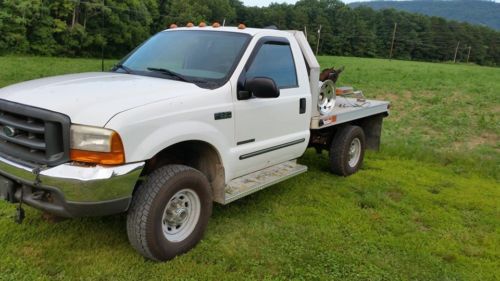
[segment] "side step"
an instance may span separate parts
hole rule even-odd
[[[224,204],[227,204],[248,195],[280,182],[307,171],[307,166],[297,164],[296,160],[293,160],[272,166],[256,172],[237,178],[228,183],[225,189],[225,200]]]

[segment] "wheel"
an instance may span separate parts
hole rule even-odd
[[[365,147],[365,136],[362,128],[358,126],[347,126],[340,129],[335,135],[331,144],[330,151],[330,169],[332,173],[343,176],[347,176],[357,172],[362,165],[364,157]]]
[[[181,165],[168,165],[154,171],[139,188],[134,195],[127,216],[127,232],[129,240],[133,247],[146,258],[157,261],[166,261],[186,252],[193,248],[202,238],[212,211],[212,197],[210,185],[204,174],[192,168]]]

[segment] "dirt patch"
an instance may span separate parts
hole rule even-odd
[[[397,102],[403,100],[407,100],[412,98],[412,93],[408,91],[404,91],[403,93],[397,93],[391,92],[380,94],[380,96],[377,96],[377,98],[389,101],[392,103],[393,102]]]
[[[494,146],[498,145],[500,141],[500,137],[497,135],[493,133],[484,133],[478,136],[471,137],[468,142],[467,142],[469,146],[474,147],[485,144],[489,145]]]
[[[41,256],[41,251],[40,249],[29,246],[25,246],[20,248],[20,252],[23,256],[28,257],[34,257],[36,258]]]
[[[423,220],[423,218],[418,215],[414,215],[416,216],[413,216],[413,221],[416,225],[419,231],[424,232],[426,232],[430,230],[430,226]]]
[[[391,104],[391,117],[394,121],[398,121],[405,117],[412,112],[418,111],[420,107],[419,105],[412,105],[410,110],[408,103],[412,101],[413,95],[411,91],[406,91],[402,93],[397,93],[391,92],[382,94],[379,96],[377,96],[377,99],[389,101]]]
[[[393,190],[389,190],[391,191],[386,192],[387,196],[393,201],[396,202],[400,202],[404,196],[403,192],[401,190],[395,189]]]
[[[492,109],[492,113],[496,115],[499,114],[500,114],[500,105],[495,105]]]
[[[471,149],[475,149],[479,146],[485,145],[490,146],[496,149],[496,150],[500,150],[498,147],[500,144],[500,136],[496,134],[492,133],[481,133],[483,134],[468,137],[464,142],[455,142],[451,145],[454,149],[455,150],[459,150],[463,148]]]

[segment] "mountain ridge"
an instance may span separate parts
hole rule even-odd
[[[383,1],[353,2],[348,5],[353,8],[364,6],[372,8],[376,10],[385,9],[395,9],[413,13],[417,13],[430,16],[435,16],[457,21],[466,22],[472,24],[485,26],[496,30],[500,30],[500,3],[481,0],[452,0],[444,1],[422,0],[416,0],[412,1]]]

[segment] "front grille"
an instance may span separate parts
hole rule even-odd
[[[3,100],[0,100],[0,155],[6,157],[10,160],[33,166],[41,165],[54,166],[69,161],[69,135],[70,119],[66,115]]]

